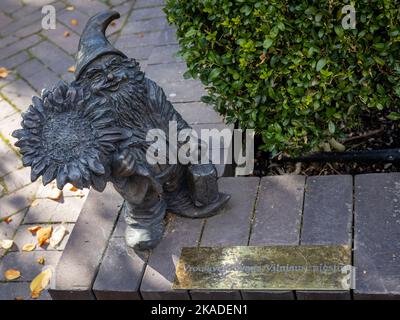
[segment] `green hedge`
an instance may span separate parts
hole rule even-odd
[[[400,94],[400,16],[399,1],[381,0],[355,0],[356,18],[356,29],[346,29],[342,27],[342,7],[347,3],[330,0],[313,1],[297,0],[280,0],[268,1],[246,0],[168,0],[165,9],[169,22],[175,24],[181,48],[180,53],[188,65],[187,77],[199,78],[208,88],[208,96],[202,98],[205,102],[214,104],[217,110],[229,121],[237,121],[242,128],[254,128],[262,138],[262,149],[273,153],[284,152],[293,155],[304,154],[312,150],[317,150],[321,144],[333,138],[337,140],[347,131],[360,125],[359,115],[382,109],[391,120],[398,120],[400,115],[397,111]]]

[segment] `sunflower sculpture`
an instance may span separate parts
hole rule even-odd
[[[52,90],[43,90],[41,98],[33,97],[32,104],[23,115],[22,128],[13,132],[13,136],[19,140],[14,144],[20,148],[24,166],[31,166],[31,180],[35,182],[42,174],[44,186],[56,178],[58,188],[62,189],[66,183],[70,183],[79,189],[92,187],[99,191],[104,190],[111,173],[110,154],[116,150],[116,143],[124,139],[124,135],[122,129],[116,126],[112,112],[101,98],[85,100],[81,89],[60,81]]]

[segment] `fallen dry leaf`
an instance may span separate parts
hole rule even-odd
[[[51,269],[46,269],[33,279],[30,285],[31,295],[31,297],[35,299],[39,297],[42,291],[46,288],[49,283],[52,276],[52,272]]]
[[[37,263],[41,264],[42,265],[46,264],[45,263],[45,258],[43,257],[41,257],[37,259]]]
[[[75,9],[75,7],[71,5],[72,6],[67,6],[66,9],[68,11],[74,11]]]
[[[76,19],[71,19],[70,23],[72,26],[76,26],[78,24],[78,20]]]
[[[32,243],[27,243],[29,244],[25,244],[22,248],[22,251],[28,252],[32,251],[36,248],[36,244]]]
[[[2,249],[6,250],[10,249],[13,245],[13,240],[9,240],[5,239],[7,240],[0,240],[0,248],[4,248]]]
[[[50,246],[54,248],[61,243],[67,231],[65,227],[62,225],[60,225],[56,227],[52,233],[52,235],[50,239]]]
[[[32,235],[36,235],[37,231],[41,229],[41,226],[35,225],[37,226],[30,227],[27,229]]]
[[[43,246],[50,238],[52,233],[52,227],[50,226],[51,227],[41,228],[41,229],[37,231],[37,236],[38,244],[39,246]]]
[[[62,197],[63,193],[62,190],[57,189],[59,188],[53,187],[50,192],[48,196],[47,197],[47,198],[55,201],[59,201]],[[68,70],[69,72],[69,69]]]
[[[17,279],[21,276],[21,274],[18,270],[12,269],[10,269],[4,272],[4,276],[6,280],[11,281]]]
[[[0,67],[0,78],[6,78],[8,76],[9,72],[6,68],[2,67]]]
[[[2,220],[6,223],[8,224],[13,221],[12,220],[12,219],[9,215],[8,217],[6,217]]]
[[[68,72],[73,73],[75,72],[76,68],[73,66],[72,66],[68,68]]]
[[[117,26],[116,25],[116,22],[114,21],[113,21],[109,24],[113,27]]]
[[[70,36],[70,32],[66,31],[64,31],[63,36],[66,38]]]
[[[73,192],[77,192],[79,189],[74,186],[71,186],[69,190]]]

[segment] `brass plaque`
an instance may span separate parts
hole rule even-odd
[[[351,283],[351,248],[347,246],[237,246],[233,247],[183,247],[176,269],[176,277],[173,285],[173,289],[199,289],[230,290],[234,289],[249,290],[261,289],[270,290],[349,290]]]

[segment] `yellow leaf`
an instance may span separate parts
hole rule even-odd
[[[25,244],[22,248],[22,251],[28,252],[33,251],[36,247],[36,245],[32,243],[27,243],[29,244]]]
[[[13,245],[13,240],[0,240],[0,248],[4,248],[2,249],[6,250],[10,249]]]
[[[66,38],[70,36],[70,32],[66,31],[65,30],[63,34],[65,38]]]
[[[72,66],[68,68],[68,72],[74,73],[76,69],[74,66]]]
[[[37,259],[37,262],[40,264],[44,265],[45,264],[45,260],[44,257],[39,257],[41,258]]]
[[[9,72],[6,68],[2,67],[0,67],[0,78],[6,78],[8,76]]]
[[[76,19],[71,19],[70,23],[71,23],[72,26],[76,26],[78,24],[78,20]]]
[[[41,226],[32,226],[34,227],[30,227],[27,229],[30,233],[31,232],[32,235],[34,235],[38,232],[37,231],[41,229]]]
[[[71,5],[69,6],[67,6],[66,9],[68,11],[74,11],[75,9],[75,7]]]
[[[4,275],[5,279],[9,281],[17,279],[21,276],[21,274],[18,270],[12,269],[10,269],[6,271],[5,270]]]
[[[51,269],[47,269],[43,271],[33,279],[30,285],[31,295],[32,298],[37,298],[39,297],[41,292],[46,288],[49,283],[52,276],[52,272]]]
[[[52,227],[50,226],[51,227],[41,228],[41,229],[37,231],[37,236],[38,244],[39,246],[43,246],[50,238],[52,233]]]
[[[52,235],[50,239],[50,246],[54,248],[61,243],[67,231],[65,227],[62,225],[60,225],[56,227],[52,233]]]
[[[6,217],[2,220],[8,224],[11,222],[12,222],[12,218],[9,216],[7,217]]]
[[[70,190],[69,188],[70,191],[75,192],[79,190],[79,189],[74,186],[71,186]]]

